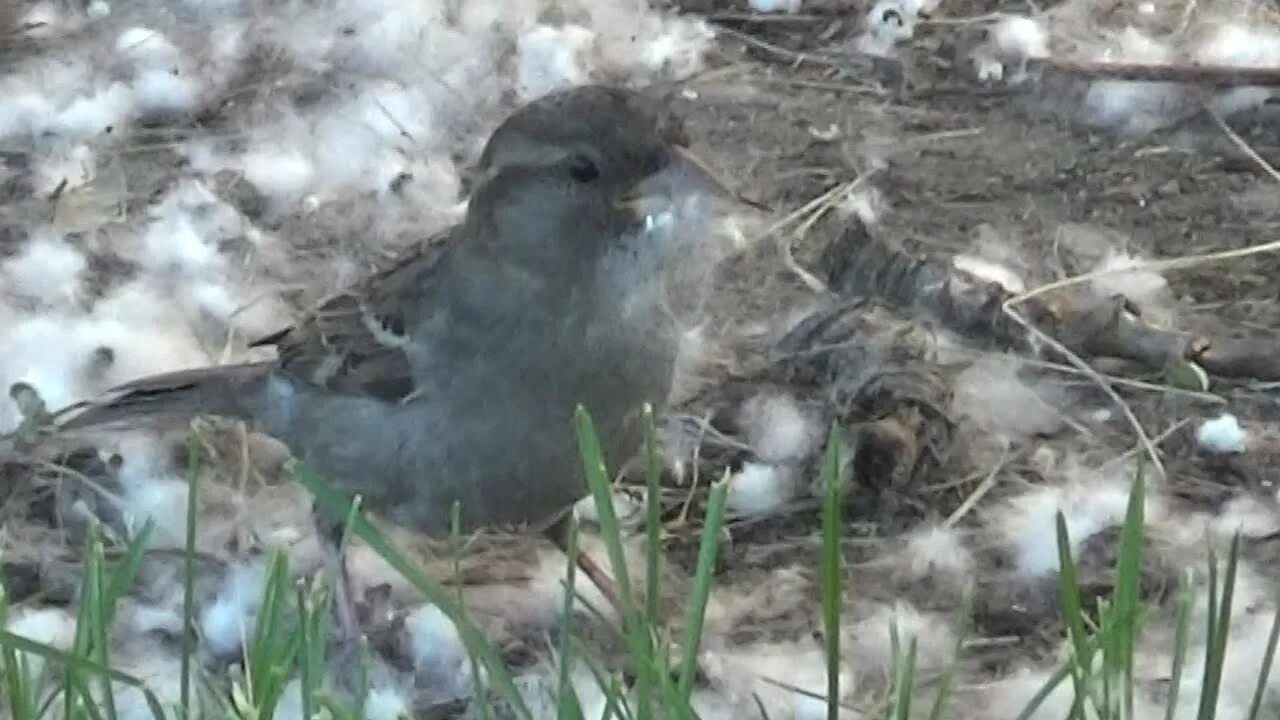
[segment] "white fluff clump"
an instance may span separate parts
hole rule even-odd
[[[91,20],[100,20],[110,15],[112,11],[111,5],[105,0],[91,0],[85,10],[87,17]]]
[[[265,567],[260,563],[234,566],[214,600],[200,611],[199,626],[204,645],[215,657],[228,657],[237,654],[246,639],[252,636],[256,622],[265,580]]]
[[[612,494],[612,503],[616,517],[624,527],[636,526],[643,518],[644,503],[628,492],[616,491]],[[574,510],[580,521],[598,524],[600,520],[599,511],[593,496],[589,495],[579,500],[574,506]]]
[[[817,420],[790,395],[767,393],[753,397],[744,404],[739,414],[739,423],[743,428],[746,440],[758,458],[766,462],[783,463],[805,460],[816,448],[820,440],[821,431]]]
[[[980,428],[1009,441],[1036,435],[1052,434],[1063,426],[1063,417],[1056,404],[1045,399],[1060,400],[1047,391],[1037,391],[1018,377],[1019,362],[1011,357],[993,355],[980,358],[958,375],[955,380],[952,407],[954,413],[968,418]]]
[[[1022,668],[984,687],[981,697],[982,712],[974,717],[1016,717],[1035,700],[1043,689],[1050,684],[1052,672]],[[1037,710],[1028,720],[1046,720],[1070,716],[1074,695],[1070,683],[1058,683],[1042,701]]]
[[[124,82],[112,82],[90,94],[77,97],[55,114],[46,128],[59,136],[72,140],[87,140],[109,132],[119,131],[132,119],[134,110],[134,97],[132,89]]]
[[[711,685],[735,707],[740,708],[739,717],[755,717],[758,713],[757,698],[769,717],[790,718],[797,720],[820,720],[826,717],[827,703],[822,699],[826,693],[827,664],[821,648],[812,643],[764,643],[726,648],[703,653],[700,664]],[[841,703],[854,695],[855,684],[852,672],[842,664],[839,670]],[[854,717],[842,711],[839,717]]]
[[[779,12],[790,13],[796,13],[800,11],[803,5],[803,0],[749,0],[749,6],[752,11],[762,13],[775,13]]]
[[[796,497],[798,491],[793,468],[758,462],[748,462],[729,478],[727,505],[730,512],[743,516],[767,516],[784,507]]]
[[[20,609],[7,623],[7,631],[23,638],[65,651],[69,650],[74,643],[76,631],[76,620],[67,611],[57,608]],[[42,671],[44,659],[38,655],[24,653],[23,656],[33,676],[38,676]]]
[[[124,495],[126,525],[130,536],[137,536],[149,521],[154,523],[152,536],[158,545],[170,547],[180,547],[186,536],[185,520],[189,485],[164,473],[158,473],[148,465],[138,470],[135,456],[127,459],[128,470],[121,473],[128,478]]]
[[[220,242],[236,237],[243,231],[243,221],[238,213],[224,203],[196,179],[183,179],[149,210],[150,219],[142,236],[137,260],[155,272],[185,279],[204,278],[220,269],[225,263],[217,249]]]
[[[144,688],[164,707],[177,707],[181,699],[181,659],[159,646],[142,644],[128,649],[128,657],[117,656],[112,660],[121,671],[143,683],[141,687],[118,682],[113,683],[117,720],[152,720],[155,716],[148,702],[148,695]],[[105,698],[99,696],[99,702],[105,702]]]
[[[439,112],[428,94],[397,82],[376,82],[329,108],[303,117],[286,116],[257,132],[257,139],[241,154],[225,154],[194,146],[190,151],[209,171],[227,167],[241,171],[249,182],[269,200],[271,214],[287,212],[303,201],[318,206],[335,199],[372,193],[385,200],[393,195],[392,186],[407,188],[397,191],[414,203],[426,205],[426,212],[443,215],[457,200],[460,183],[452,161],[444,151],[446,137],[453,127],[447,113]]]
[[[365,701],[364,709],[367,720],[407,720],[414,717],[411,699],[403,689],[390,685],[378,685],[370,688]]]
[[[26,639],[62,650],[66,650],[70,648],[75,638],[76,620],[65,610],[58,608],[37,608],[20,610],[8,621],[7,628],[8,632]]]
[[[168,448],[153,436],[141,433],[126,433],[113,438],[112,450],[120,455],[123,461],[118,477],[123,505],[121,509],[130,538],[136,536],[149,520],[153,522],[152,541],[157,547],[181,547],[185,546],[188,484],[179,478],[168,454]]]
[[[1080,547],[1094,535],[1123,524],[1132,484],[1124,473],[1107,476],[1090,476],[1089,471],[1082,471],[1080,479],[1070,480],[1060,485],[1037,487],[1008,501],[997,513],[993,529],[1004,535],[1013,546],[1018,570],[1030,579],[1059,571],[1059,563],[1056,518],[1058,511],[1063,513],[1070,539],[1072,552],[1078,554]],[[1158,516],[1159,498],[1153,494],[1148,494],[1146,516],[1149,522]]]
[[[54,104],[49,98],[19,78],[6,78],[0,85],[0,137],[6,138],[15,136],[34,135],[42,131],[49,123],[55,112]]]
[[[648,37],[639,43],[635,57],[625,67],[633,74],[637,74],[673,78],[685,78],[703,69],[706,54],[712,46],[716,34],[704,20],[679,17],[666,17],[646,13],[636,20],[650,29]],[[609,28],[616,32],[627,26]]]
[[[139,636],[155,632],[174,637],[180,636],[183,625],[181,592],[175,587],[173,592],[163,602],[152,604],[141,603],[130,599],[122,599],[118,611],[119,618],[116,633],[126,640],[131,636]]]
[[[589,55],[597,35],[592,31],[579,25],[570,24],[559,27],[541,24],[519,37],[516,49],[516,79],[517,91],[522,99],[527,100],[562,88],[583,84],[589,80],[591,71]]]
[[[1212,519],[1210,527],[1220,538],[1228,539],[1238,532],[1243,538],[1260,539],[1274,536],[1280,532],[1280,514],[1273,505],[1250,495],[1242,495],[1229,500]]]
[[[997,284],[1008,292],[1018,294],[1026,291],[1026,284],[1022,277],[1013,269],[1003,264],[975,255],[961,254],[953,257],[952,261],[953,267],[972,276],[982,282]]]
[[[149,374],[207,365],[213,360],[198,341],[183,307],[174,303],[174,295],[159,285],[150,283],[133,283],[115,290],[95,303],[84,327],[85,340],[92,348],[111,347],[115,361],[100,381],[114,385]],[[94,391],[98,392],[106,388],[95,384]]]
[[[311,720],[303,716],[302,687],[300,678],[295,677],[287,683],[281,693],[273,712],[273,719],[278,720]]]
[[[877,225],[883,216],[886,206],[881,192],[873,186],[864,185],[849,192],[837,207],[837,211],[843,215],[856,217],[864,225],[869,227]]]
[[[1267,657],[1271,625],[1276,613],[1274,581],[1255,570],[1255,565],[1241,560],[1234,588],[1233,610],[1221,671],[1222,680],[1216,717],[1250,718],[1248,709],[1258,685],[1260,671]],[[1187,664],[1184,670],[1191,678],[1204,674],[1205,659],[1208,653],[1202,636],[1193,638],[1187,650]],[[1209,610],[1207,582],[1196,588],[1197,593],[1190,617],[1190,627],[1204,627]],[[1200,701],[1200,683],[1191,683],[1179,697],[1180,717],[1193,717]],[[1280,686],[1280,665],[1273,663],[1265,682],[1269,693]],[[1162,667],[1170,667],[1171,658],[1160,658]]]
[[[264,146],[245,153],[240,159],[240,168],[246,180],[254,186],[277,209],[288,208],[301,199],[309,192],[316,175],[314,166],[310,159],[296,149],[290,148],[272,148]]]
[[[201,84],[191,77],[176,70],[159,70],[154,69],[140,72],[135,79],[133,85],[134,108],[139,118],[144,120],[163,119],[195,111],[199,107],[202,90]]]
[[[35,165],[34,189],[37,194],[49,196],[56,192],[65,192],[85,185],[97,175],[97,156],[87,144],[75,144],[62,148],[52,149],[47,155],[38,159]]]
[[[1029,17],[1012,15],[1001,18],[989,28],[987,42],[976,51],[972,59],[979,79],[984,81],[1008,79],[1012,83],[1022,82],[1027,76],[1026,70],[1030,61],[1049,57],[1049,33],[1038,20]]]
[[[1157,272],[1136,268],[1147,261],[1141,257],[1121,252],[1111,251],[1094,270],[1104,272],[1091,280],[1092,289],[1102,297],[1122,296],[1140,309],[1145,316],[1156,318],[1158,322],[1167,321],[1171,315],[1175,299],[1166,279]]]
[[[170,320],[177,312],[162,295],[147,295],[142,304],[117,302],[118,295],[99,301],[90,315],[53,311],[25,318],[7,327],[6,351],[0,358],[0,383],[5,389],[15,382],[27,382],[37,390],[49,408],[54,410],[146,373],[207,364],[209,359],[198,347],[191,335],[172,325]],[[10,403],[0,403],[0,431],[10,431],[17,423],[16,411]],[[109,348],[115,358],[108,368],[97,367],[95,356],[100,348]]]
[[[21,29],[21,35],[32,38],[45,38],[64,37],[77,31],[82,24],[80,17],[72,12],[63,2],[38,2],[31,6],[16,24],[16,28]],[[16,1],[13,5],[21,5]]]
[[[6,352],[0,359],[0,384],[6,391],[15,382],[25,382],[35,388],[50,409],[59,408],[79,398],[81,385],[76,355],[82,346],[73,339],[68,343],[67,318],[56,314],[45,314],[20,321],[7,328]],[[11,431],[17,427],[21,419],[13,402],[0,402],[0,433]]]
[[[69,307],[75,304],[79,298],[82,287],[82,275],[87,266],[86,257],[55,233],[39,232],[25,244],[19,254],[0,265],[0,275],[3,279],[6,291],[44,306]]]
[[[470,692],[473,684],[469,654],[454,623],[434,605],[426,604],[413,611],[406,619],[405,624],[409,632],[415,673],[431,682],[435,692],[451,697],[461,697]]]
[[[1193,51],[1192,57],[1198,64],[1248,68],[1265,68],[1280,69],[1280,33],[1270,29],[1233,24],[1228,24],[1220,27]],[[1214,101],[1215,108],[1223,115],[1229,115],[1261,106],[1276,95],[1275,88],[1255,87],[1239,87],[1222,92]]]
[[[1145,82],[1118,80],[1099,80],[1091,84],[1083,100],[1085,116],[1093,123],[1116,128],[1126,133],[1144,134],[1165,126],[1174,120],[1182,100],[1181,87],[1175,83]],[[1131,62],[1149,64],[1169,64],[1176,59],[1172,48],[1143,34],[1130,26],[1123,32],[1116,47],[1108,48],[1096,58],[1103,62]]]
[[[517,617],[535,627],[551,629],[561,618],[565,605],[567,559],[563,553],[557,551],[539,552],[537,564],[531,571],[527,583],[521,588],[517,597],[504,599],[499,605],[505,617]],[[597,610],[607,618],[615,616],[616,612],[597,586],[579,571],[575,577],[574,598],[571,613],[592,612],[589,608]],[[597,536],[583,534],[580,538],[580,551],[589,554],[598,561],[606,555],[603,543]],[[601,567],[606,576],[612,577],[610,567]],[[632,577],[637,577],[638,571],[631,564]],[[624,551],[630,556],[634,554],[625,546]]]
[[[1248,447],[1248,437],[1235,415],[1228,413],[1223,413],[1217,417],[1201,423],[1196,432],[1196,439],[1200,448],[1208,452],[1216,454],[1234,454],[1243,453]]]
[[[912,532],[906,539],[906,544],[902,551],[905,572],[911,579],[923,579],[941,575],[957,579],[969,576],[974,567],[974,557],[966,546],[962,533],[953,527],[939,526],[928,527]]]
[[[1023,60],[1043,58],[1049,56],[1049,38],[1047,30],[1035,19],[1024,16],[1006,16],[996,23],[991,30],[991,37],[996,47],[1002,54]]]
[[[936,3],[925,0],[878,0],[864,17],[862,33],[855,39],[855,49],[864,54],[880,57],[894,57],[899,44],[912,38],[922,13],[928,13]]]
[[[515,678],[516,684],[534,720],[556,720],[562,716],[562,705],[558,695],[559,680],[554,667],[544,666],[529,671]],[[581,716],[586,720],[600,720],[613,716],[609,695],[591,670],[578,667],[570,671],[568,678],[581,709]],[[624,701],[631,702],[624,690]]]
[[[949,664],[954,658],[955,639],[951,617],[922,613],[908,602],[897,602],[891,605],[880,605],[869,615],[843,630],[860,671],[891,670],[894,661],[892,635],[895,627],[903,647],[915,639],[917,646],[917,661],[920,668],[940,668]]]
[[[153,29],[142,27],[133,27],[124,31],[118,36],[115,47],[117,52],[139,68],[154,69],[171,69],[178,64],[181,54],[178,48],[161,33]]]

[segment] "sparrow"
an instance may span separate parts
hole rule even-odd
[[[287,444],[296,457],[384,519],[430,535],[448,534],[456,502],[463,531],[510,525],[541,528],[563,547],[568,510],[589,493],[571,419],[579,403],[590,412],[607,461],[621,464],[642,442],[642,407],[661,408],[671,388],[681,328],[664,278],[676,276],[707,241],[708,208],[733,196],[689,154],[682,124],[660,99],[622,88],[592,85],[554,92],[515,110],[491,135],[475,165],[476,181],[462,222],[417,246],[398,262],[325,300],[294,324],[251,344],[276,348],[274,360],[178,371],[128,382],[69,414],[59,427],[68,431],[147,416],[218,415],[240,419]],[[347,574],[339,558],[339,624],[345,633],[355,632]],[[335,555],[342,519],[320,514],[316,522]],[[616,603],[608,578],[583,555],[583,570]]]

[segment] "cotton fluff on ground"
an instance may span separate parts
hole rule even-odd
[[[1057,573],[1059,567],[1058,543],[1056,533],[1056,517],[1059,512],[1063,514],[1074,555],[1078,557],[1079,548],[1094,535],[1123,524],[1132,484],[1131,476],[1120,468],[1096,470],[1070,463],[1058,472],[1062,479],[1060,484],[1039,486],[1011,498],[1000,508],[991,511],[992,530],[1013,548],[1017,571],[1029,580]],[[1162,506],[1160,498],[1149,492],[1146,501],[1145,517],[1149,523],[1158,520]]]
[[[1163,127],[1176,120],[1181,109],[1182,95],[1180,86],[1174,83],[1136,82],[1117,80],[1099,80],[1091,84],[1085,96],[1083,107],[1085,117],[1096,124],[1116,128],[1129,134],[1144,134]],[[1135,28],[1129,27],[1109,46],[1094,59],[1101,62],[1124,62],[1148,64],[1170,64],[1176,60],[1176,51],[1167,43],[1144,34]]]
[[[32,213],[20,251],[3,262],[5,335],[18,338],[0,365],[0,385],[30,381],[53,408],[93,394],[129,376],[236,358],[246,336],[268,332],[289,319],[288,309],[272,301],[285,283],[307,277],[307,265],[330,266],[329,257],[310,257],[281,238],[275,221],[341,202],[357,204],[344,244],[369,255],[408,232],[418,238],[456,220],[461,191],[457,158],[465,165],[512,103],[579,82],[608,79],[640,83],[690,74],[698,69],[712,34],[701,21],[656,13],[640,0],[515,4],[354,2],[349,0],[318,8],[250,2],[189,4],[166,14],[112,5],[109,12],[47,12],[36,19],[49,44],[13,61],[0,79],[0,140],[31,151],[40,191],[69,193],[59,210],[84,216],[90,232],[69,239]],[[150,123],[185,125],[199,112],[213,112],[223,131],[180,134],[151,165],[115,153]],[[246,216],[230,204],[220,183],[226,171],[246,179],[266,206]],[[87,282],[86,274],[108,247],[121,249],[115,260],[139,266]],[[94,350],[105,345],[115,353],[116,365],[101,378],[85,371]],[[156,196],[121,223],[107,213],[120,199]],[[127,189],[108,183],[112,163],[122,163]],[[0,410],[0,432],[16,426],[14,411]],[[133,359],[134,348],[145,347],[145,359]]]
[[[464,206],[462,171],[475,159],[486,136],[516,103],[573,84],[597,80],[636,85],[688,76],[700,69],[712,36],[705,22],[652,10],[645,0],[478,3],[347,0],[318,4],[246,1],[167,4],[89,3],[72,8],[44,2],[29,9],[25,33],[40,42],[8,47],[0,81],[0,143],[31,160],[23,168],[0,168],[6,221],[18,224],[0,259],[0,333],[7,341],[0,363],[0,387],[27,381],[53,410],[141,375],[253,358],[245,341],[280,328],[300,308],[409,243],[457,221]],[[188,485],[164,462],[170,447],[145,434],[118,444],[125,459],[120,500],[132,531],[152,518],[158,545],[182,546]],[[209,655],[235,659],[245,632],[251,631],[262,584],[261,564],[236,561],[200,611],[196,620]],[[465,690],[471,675],[466,663],[427,655],[450,647],[447,630],[423,616],[415,624],[421,670]],[[14,630],[64,645],[56,616],[22,614]],[[548,562],[553,572],[535,583],[539,614],[560,607],[562,564]],[[376,715],[396,716],[407,706],[402,692],[390,686],[370,700]],[[167,623],[144,608],[126,613],[129,627],[150,628]],[[0,432],[12,431],[22,418],[9,401],[0,402]]]

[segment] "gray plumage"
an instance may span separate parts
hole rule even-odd
[[[422,245],[395,266],[327,300],[295,325],[255,343],[277,347],[277,361],[181,371],[131,382],[70,417],[61,427],[78,428],[144,415],[221,414],[250,420],[255,428],[287,443],[296,456],[389,520],[432,534],[447,531],[453,501],[461,501],[464,530],[484,525],[546,523],[586,493],[571,417],[578,402],[591,412],[608,459],[617,466],[639,446],[642,403],[662,404],[670,389],[678,340],[675,323],[666,310],[662,274],[678,266],[689,239],[669,223],[656,228],[637,212],[636,188],[669,195],[687,188],[660,178],[680,169],[681,129],[657,103],[630,91],[594,86],[554,93],[517,111],[495,131],[481,156],[478,181],[464,222]]]

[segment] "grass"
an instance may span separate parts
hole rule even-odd
[[[0,630],[0,706],[12,720],[60,717],[70,720],[119,720],[121,692],[141,693],[147,713],[157,720],[199,717],[272,720],[296,677],[303,717],[364,718],[368,687],[363,663],[357,663],[354,697],[341,698],[326,684],[325,653],[332,601],[324,583],[292,584],[286,556],[271,557],[258,618],[246,644],[242,670],[225,686],[199,674],[193,634],[184,637],[180,696],[166,705],[144,682],[112,668],[109,641],[118,603],[129,590],[141,564],[151,526],[132,540],[121,560],[108,564],[98,530],[88,533],[74,644],[64,651]],[[582,667],[597,677],[605,693],[603,716],[625,720],[699,717],[693,702],[707,601],[712,588],[725,511],[727,480],[711,486],[691,593],[679,638],[669,637],[662,607],[657,462],[652,411],[646,411],[647,513],[645,576],[640,593],[622,592],[622,635],[635,681],[631,687],[603,672],[575,635],[573,621],[566,621],[556,642],[556,719],[597,720],[574,690],[574,673]],[[1064,518],[1057,517],[1061,604],[1068,642],[1063,661],[1017,717],[1034,718],[1063,683],[1071,683],[1071,720],[1126,720],[1137,717],[1135,653],[1150,612],[1141,599],[1146,483],[1139,467],[1121,534],[1113,592],[1092,613],[1082,605],[1077,571]],[[328,510],[347,514],[349,533],[361,538],[454,622],[470,656],[476,683],[476,716],[534,718],[534,711],[500,656],[471,621],[458,597],[432,582],[313,471],[296,464],[294,474]],[[1174,649],[1163,717],[1172,720],[1192,681],[1201,687],[1196,720],[1215,718],[1227,652],[1240,547],[1237,537],[1223,559],[1210,551],[1203,656],[1189,663],[1195,574],[1186,570],[1176,596]],[[857,592],[840,554],[842,496],[838,428],[833,427],[823,465],[824,496],[819,557],[823,643],[828,666],[826,718],[841,716],[841,609]],[[918,640],[891,629],[892,667],[888,668],[889,691],[876,716],[896,720],[927,716],[931,720],[953,718],[956,681],[974,596],[967,591],[958,617],[954,662],[934,683],[933,701],[921,709],[923,694],[917,678]],[[581,409],[575,418],[579,444],[613,574],[621,588],[631,588],[609,475],[590,417]],[[1273,620],[1248,719],[1269,717],[1265,686],[1280,634],[1279,615]],[[200,470],[199,446],[193,442],[188,530],[194,537],[196,514],[194,489]],[[567,563],[564,616],[570,619],[577,578],[575,563]],[[192,564],[188,563],[183,612],[189,628],[193,615]],[[1203,667],[1200,678],[1185,677],[1187,667]],[[9,612],[0,594],[0,622]],[[577,553],[576,538],[570,544],[571,559]],[[761,716],[766,706],[755,698]]]

